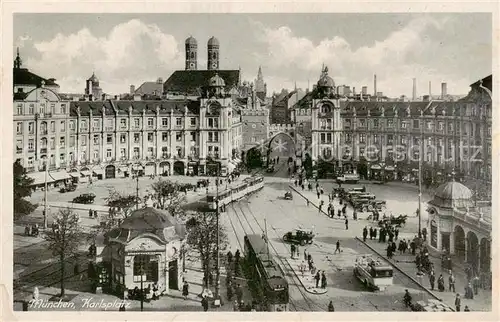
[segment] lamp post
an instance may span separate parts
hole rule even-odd
[[[216,233],[217,237],[216,248],[216,279],[215,284],[216,282],[215,289],[215,301],[220,300],[219,295],[220,274],[219,255],[220,250],[219,249],[220,245],[219,244],[220,240],[219,235],[219,173],[220,169],[218,164],[217,170],[216,193]]]
[[[141,292],[140,299],[140,306],[141,312],[143,311],[144,297],[143,280],[144,269],[143,268],[143,264],[141,261],[140,268],[140,275],[141,273],[140,282],[140,288]]]
[[[135,171],[136,187],[136,210],[140,209],[139,208],[139,202],[140,204],[139,195],[139,170],[137,170]],[[138,162],[137,165],[140,165]]]
[[[418,237],[421,238],[422,236],[422,212],[421,208],[422,202],[422,165],[422,161],[424,146],[424,133],[423,128],[424,124],[423,120],[424,114],[432,104],[432,98],[428,104],[421,113],[420,135],[419,158],[418,180],[419,186],[418,184],[419,189],[418,198],[419,205],[418,206]]]
[[[48,193],[48,159],[46,155],[43,159],[44,159],[44,168],[45,166],[44,173],[45,171],[44,180],[44,202],[43,221],[43,225],[44,229],[47,229],[48,223],[47,215],[48,207],[47,197]]]

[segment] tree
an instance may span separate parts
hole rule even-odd
[[[216,254],[217,248],[217,212],[199,212],[186,222],[187,236],[186,242],[190,246],[198,251],[200,255],[205,279],[204,278],[205,283],[204,287],[208,289],[208,285],[210,264],[215,262],[214,254]],[[222,226],[219,224],[219,251],[223,252],[226,248],[228,244],[228,240],[227,235]]]
[[[160,179],[156,182],[154,182],[151,186],[157,198],[158,202],[160,208],[166,210],[173,216],[178,218],[186,214],[183,206],[186,202],[186,195],[181,192],[181,185],[167,180]]]
[[[23,198],[31,197],[32,190],[30,186],[35,180],[27,176],[25,168],[21,165],[20,160],[16,160],[13,165],[13,182],[14,214],[14,218],[20,218],[31,213],[36,209],[38,205],[33,204]]]
[[[52,251],[53,255],[59,257],[61,268],[61,278],[60,282],[61,292],[59,296],[62,298],[65,296],[64,282],[65,272],[65,259],[75,254],[82,241],[84,236],[80,222],[79,215],[71,210],[70,208],[60,210],[53,223],[52,228],[46,231],[44,238],[48,243],[48,248]]]
[[[106,199],[108,207],[113,208],[107,213],[98,230],[100,230],[106,233],[115,228],[126,218],[128,217],[136,206],[138,201],[136,195],[132,194],[128,194],[120,193],[115,190],[110,190],[108,198]]]

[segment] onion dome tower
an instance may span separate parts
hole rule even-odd
[[[218,70],[219,68],[219,42],[215,37],[211,37],[208,41],[207,46],[208,56],[208,70]]]
[[[187,70],[197,70],[197,43],[196,39],[191,36],[185,40],[185,49],[186,53],[185,60],[186,63],[185,68]]]

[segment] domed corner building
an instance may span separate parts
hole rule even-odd
[[[184,246],[186,233],[184,225],[180,224],[176,219],[166,212],[150,207],[146,207],[135,211],[121,223],[119,227],[111,231],[107,236],[103,253],[103,265],[108,272],[107,287],[113,291],[124,292],[132,290],[136,287],[141,288],[141,270],[144,289],[158,282],[159,293],[169,294],[169,290],[178,290],[181,285],[183,275],[182,268],[182,250]]]
[[[428,203],[428,207],[427,211],[429,215],[427,226],[428,233],[430,239],[428,243],[431,247],[439,251],[449,250],[450,254],[454,255],[460,262],[467,262],[479,272],[491,272],[491,234],[492,230],[491,211],[491,207],[476,207],[471,190],[459,182],[452,181],[443,184],[437,189],[432,200]]]

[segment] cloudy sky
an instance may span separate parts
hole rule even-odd
[[[467,94],[470,83],[492,73],[492,22],[490,14],[342,14],[336,13],[314,14],[65,14],[15,14],[14,19],[14,36],[13,57],[18,46],[25,67],[45,78],[55,78],[61,86],[61,92],[83,93],[86,80],[95,70],[104,92],[114,94],[127,92],[131,84],[138,86],[145,81],[152,81],[160,77],[166,80],[174,70],[184,69],[184,40],[191,35],[198,40],[198,69],[206,69],[206,42],[212,36],[217,36],[221,45],[220,69],[241,69],[245,80],[254,80],[260,65],[270,92],[293,88],[295,83],[303,89],[317,81],[323,63],[328,66],[330,73],[337,85],[345,84],[356,87],[368,86],[368,92],[373,92],[373,75],[377,74],[377,89],[390,96],[411,95],[413,77],[417,78],[417,95],[428,94],[428,81],[432,82],[433,94],[439,94],[441,82],[447,82],[449,94]]]

